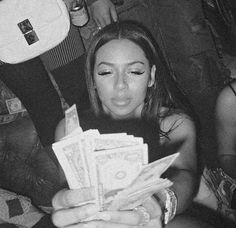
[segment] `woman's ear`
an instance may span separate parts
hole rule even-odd
[[[148,87],[152,87],[154,85],[155,81],[156,70],[156,66],[154,65],[153,65],[150,72],[150,78],[149,82]]]

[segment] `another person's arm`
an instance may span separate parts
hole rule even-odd
[[[90,11],[90,15],[93,19],[98,27],[102,27],[101,28],[113,22],[117,21],[118,18],[115,6],[111,1],[112,0],[87,0],[87,3]]]
[[[218,146],[217,150],[218,156],[219,161],[222,168],[228,175],[235,179],[236,179],[236,97],[230,87],[227,86],[221,93],[217,99],[216,112],[216,122],[217,140]],[[236,92],[236,83],[231,84]]]

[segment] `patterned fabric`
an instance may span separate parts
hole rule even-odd
[[[4,224],[5,225],[7,223],[16,225],[16,227],[23,228],[30,228],[34,226],[44,215],[44,214],[36,209],[31,203],[30,199],[28,198],[3,189],[0,189],[0,224]],[[3,226],[6,227],[8,226]]]
[[[16,97],[14,93],[10,90],[8,88],[0,79],[0,125],[3,124],[5,124],[13,121],[17,119],[18,118],[28,115],[28,114],[26,111],[19,113],[10,114],[7,108],[6,104],[6,100],[11,99]]]
[[[71,25],[70,31],[69,31],[68,35],[64,41],[54,48],[48,51],[40,56],[42,60],[48,69],[51,71],[67,64],[84,54],[84,47],[77,27]]]
[[[202,176],[201,179],[199,191],[194,201],[198,203],[202,204],[214,210],[215,210],[224,216],[236,222],[236,210],[232,208],[233,203],[233,197],[236,193],[236,181],[231,178],[226,174],[225,174],[223,170],[218,168],[213,170],[211,169],[205,168]]]

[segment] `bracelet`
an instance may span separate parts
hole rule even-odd
[[[175,216],[177,208],[177,197],[173,190],[166,188],[154,195],[154,196],[156,199],[158,198],[162,208],[163,214],[163,224],[165,225],[171,221]],[[162,205],[162,204],[164,204],[164,210]]]
[[[177,207],[177,198],[175,192],[168,188],[166,190],[165,188],[166,196],[166,210],[168,211],[166,211],[164,220],[165,224],[166,224],[172,220],[175,216]]]
[[[161,215],[161,222],[163,228],[165,225],[165,220],[164,222],[165,216],[166,211],[165,202],[161,200],[160,199],[157,194],[153,194],[153,196],[152,196],[156,201],[159,205],[161,209],[162,214]]]

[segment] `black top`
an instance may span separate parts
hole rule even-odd
[[[149,156],[149,163],[164,156],[163,151],[160,147],[159,140],[159,129],[156,123],[151,123],[144,120],[138,119],[115,120],[110,117],[106,115],[101,116],[97,117],[94,115],[92,111],[87,112],[79,113],[80,124],[83,130],[94,129],[98,129],[101,134],[112,133],[126,133],[132,135],[136,137],[141,137],[144,139],[144,143],[148,144]]]

